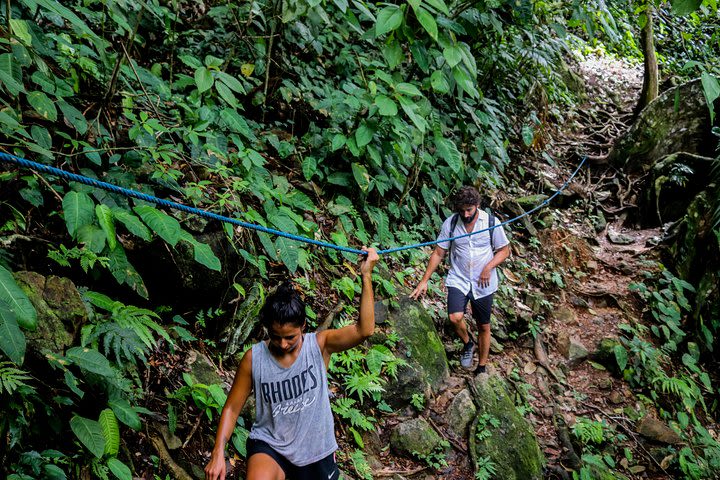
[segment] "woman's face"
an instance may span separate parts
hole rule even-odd
[[[296,350],[301,343],[303,330],[305,325],[299,327],[289,323],[283,324],[273,323],[268,332],[269,334],[269,345],[272,351],[282,355],[289,354]]]

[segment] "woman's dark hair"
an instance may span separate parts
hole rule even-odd
[[[481,197],[477,189],[471,186],[463,186],[454,194],[451,200],[454,211],[457,211],[468,205],[472,205],[477,206],[481,204]]]
[[[260,312],[260,318],[261,322],[266,328],[270,329],[273,324],[278,324],[282,325],[290,323],[295,326],[302,327],[306,322],[305,304],[296,290],[292,281],[286,281],[277,288],[275,292],[268,297]]]

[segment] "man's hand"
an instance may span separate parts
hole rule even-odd
[[[205,468],[205,480],[225,480],[226,476],[226,467],[224,455],[224,452],[213,451],[210,461]]]
[[[413,291],[410,295],[410,297],[417,300],[420,296],[424,295],[427,291],[428,286],[428,282],[426,281],[421,281],[418,285]]]
[[[363,246],[361,251],[367,252],[362,261],[360,266],[360,270],[362,275],[370,275],[375,265],[378,261],[379,257],[375,249],[375,248]]]
[[[489,286],[490,284],[491,272],[492,274],[492,268],[488,268],[487,265],[482,271],[480,275],[478,283],[480,287],[484,288]]]

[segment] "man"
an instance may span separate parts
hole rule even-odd
[[[494,294],[498,287],[496,268],[510,255],[509,243],[502,226],[492,230],[465,237],[449,242],[439,242],[431,255],[427,269],[418,285],[411,294],[412,298],[417,299],[427,291],[428,281],[442,261],[447,251],[451,251],[451,265],[446,281],[449,319],[458,335],[464,344],[460,358],[462,368],[471,369],[476,345],[470,336],[464,318],[464,313],[469,300],[471,304],[473,317],[477,323],[478,333],[479,361],[475,373],[484,373],[488,359],[490,344],[490,320]],[[447,219],[443,224],[438,240],[449,238],[486,229],[490,226],[490,216],[480,208],[481,198],[477,190],[470,186],[463,186],[452,199],[453,207],[456,213]],[[497,218],[492,223],[497,224]]]
[[[211,458],[205,469],[205,480],[222,480],[226,479],[225,447],[233,432],[238,416],[250,394],[254,391],[256,415],[247,443],[247,480],[313,480],[320,479],[337,480],[341,477],[333,454],[338,447],[335,439],[333,418],[329,398],[326,371],[331,355],[354,347],[372,335],[375,325],[371,273],[379,258],[374,248],[362,247],[366,254],[360,266],[362,285],[358,322],[338,329],[329,329],[315,333],[305,333],[307,325],[304,303],[290,282],[281,285],[275,293],[268,298],[260,313],[260,318],[268,333],[268,339],[256,344],[243,356],[222,413]]]

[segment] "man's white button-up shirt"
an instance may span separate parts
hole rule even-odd
[[[480,274],[485,266],[490,262],[494,255],[490,241],[490,234],[493,234],[493,243],[496,250],[510,244],[502,227],[498,227],[491,230],[454,240],[450,259],[451,267],[446,280],[446,287],[455,287],[467,295],[471,290],[473,298],[478,299],[494,293],[498,288],[498,279],[496,269],[492,270],[489,284],[486,288],[479,285]],[[438,241],[468,233],[461,219],[458,219],[455,229],[451,232],[452,215],[444,221]],[[472,232],[476,232],[488,228],[489,224],[489,217],[486,211],[478,209],[478,216]],[[446,241],[436,244],[447,251],[450,247],[450,242]],[[495,225],[501,223],[496,219]]]

